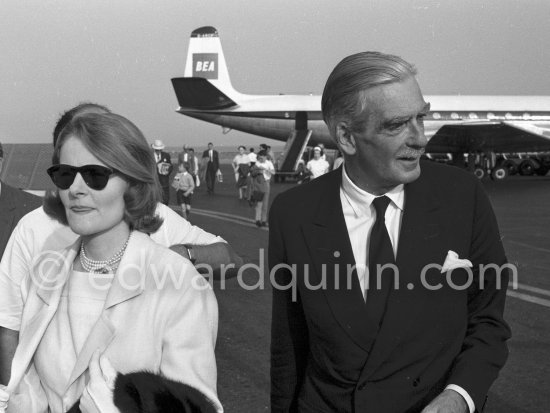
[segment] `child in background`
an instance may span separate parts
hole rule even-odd
[[[178,168],[178,172],[175,176],[171,186],[176,189],[177,203],[182,207],[182,216],[186,219],[188,219],[190,213],[191,205],[191,196],[195,187],[194,181],[192,176],[189,172],[190,164],[186,162],[179,164]]]

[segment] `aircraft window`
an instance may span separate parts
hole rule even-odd
[[[461,117],[457,114],[459,113],[454,112],[451,114],[451,118],[454,119],[458,119]]]
[[[471,112],[470,114],[469,112],[469,118],[472,119],[478,119],[478,115],[475,113]]]
[[[523,112],[523,119],[527,120],[531,118],[531,117],[530,113],[525,112],[524,114]]]
[[[513,117],[513,115],[509,112],[505,114],[505,118],[508,119],[512,119]]]
[[[489,119],[493,119],[496,118],[495,114],[491,112],[488,112],[487,114],[487,118]]]
[[[434,112],[432,116],[433,116],[434,119],[441,119],[441,114],[438,112]]]

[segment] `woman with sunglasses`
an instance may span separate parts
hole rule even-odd
[[[52,166],[47,171],[57,188],[56,193],[46,197],[44,207],[48,213],[71,228],[80,238],[72,247],[62,251],[49,251],[37,257],[25,302],[18,346],[13,361],[9,389],[12,393],[8,412],[64,412],[79,401],[83,411],[117,412],[112,399],[113,382],[118,372],[149,371],[200,390],[215,411],[223,411],[216,394],[216,365],[214,353],[218,319],[216,299],[209,285],[188,260],[153,242],[147,234],[155,231],[162,223],[154,212],[161,195],[154,163],[147,142],[137,127],[124,117],[114,114],[90,114],[76,116],[62,131],[55,147]]]

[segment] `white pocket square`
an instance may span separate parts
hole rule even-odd
[[[459,268],[470,268],[474,266],[471,261],[467,259],[460,259],[457,253],[451,250],[449,250],[442,267],[441,272],[442,273]]]

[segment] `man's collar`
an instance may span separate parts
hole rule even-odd
[[[342,178],[341,189],[347,201],[353,210],[357,218],[358,217],[366,214],[371,215],[370,207],[371,203],[377,196],[363,190],[353,183],[346,172],[346,168],[342,167]],[[404,185],[400,184],[395,187],[386,193],[384,195],[391,199],[394,205],[398,207],[402,211],[404,207]]]

